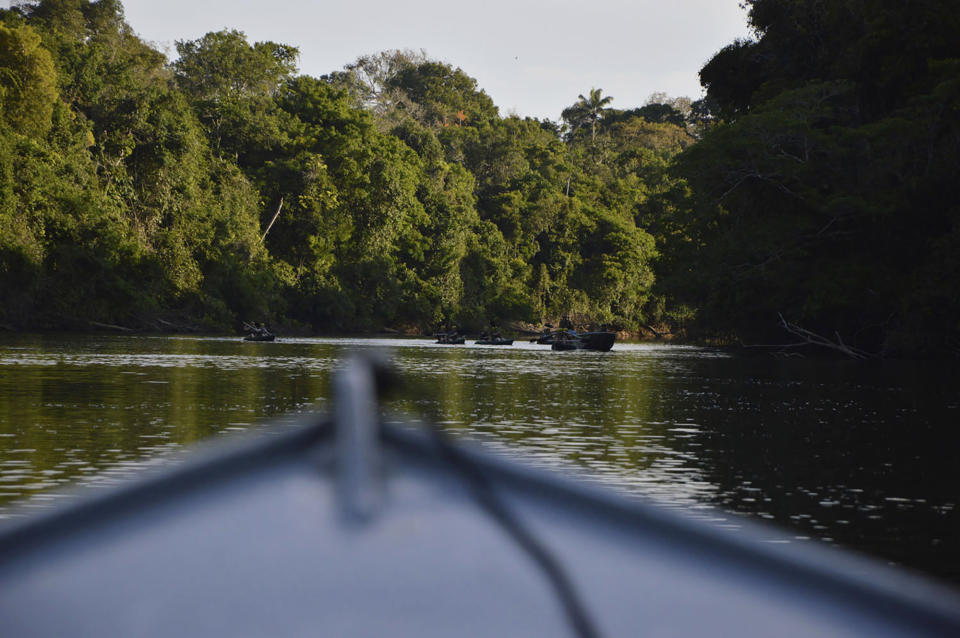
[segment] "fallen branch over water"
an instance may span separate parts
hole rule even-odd
[[[655,336],[655,338],[659,340],[664,338],[667,335],[658,331],[652,327],[646,324],[640,324],[640,328],[647,330]]]
[[[813,345],[830,349],[843,353],[845,355],[855,359],[863,360],[874,358],[872,354],[852,346],[845,344],[839,332],[835,332],[836,342],[806,329],[791,323],[785,320],[781,313],[778,314],[782,327],[790,333],[803,339],[802,343],[796,345]]]
[[[133,329],[123,326],[116,325],[98,322],[93,320],[87,322],[92,326],[112,330],[126,332],[135,332]]]
[[[750,345],[741,343],[741,348],[779,350],[779,356],[803,356],[799,353],[785,351],[796,348],[803,348],[814,346],[825,348],[839,352],[854,359],[861,360],[876,359],[877,355],[846,344],[838,332],[835,332],[836,342],[785,320],[782,314],[778,313],[781,325],[787,332],[802,339],[801,341],[783,344],[756,344]]]

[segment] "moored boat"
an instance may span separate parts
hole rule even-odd
[[[744,519],[735,531],[494,454],[463,442],[453,442],[432,426],[380,414],[374,389],[391,375],[358,359],[340,366],[333,384],[333,413],[281,420],[241,439],[218,439],[162,473],[67,503],[44,513],[12,518],[0,525],[0,618],[5,636],[299,635],[432,637],[517,636],[960,636],[960,594],[907,572],[817,543],[773,544],[771,529]]]

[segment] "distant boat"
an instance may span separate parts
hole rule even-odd
[[[498,636],[720,636],[793,638],[819,636],[960,637],[960,593],[907,572],[812,541],[788,544],[770,543],[784,533],[749,520],[737,520],[736,532],[690,516],[454,441],[434,427],[382,416],[374,389],[387,378],[359,358],[342,365],[334,377],[331,416],[301,415],[298,424],[287,418],[238,439],[217,439],[161,473],[61,503],[47,512],[25,511],[0,523],[0,616],[4,636],[304,636],[432,638]]]
[[[269,333],[265,334],[250,334],[242,338],[244,341],[263,342],[270,342],[275,341],[276,337],[274,334]]]
[[[569,350],[589,350],[605,352],[611,350],[614,344],[616,337],[616,333],[610,332],[587,332],[583,333],[568,334],[560,333],[551,341],[551,349],[562,351]]]
[[[455,332],[449,333],[438,333],[435,335],[437,338],[436,344],[460,345],[465,344],[465,336]]]
[[[551,345],[558,337],[561,333],[557,331],[545,331],[537,337],[529,339],[531,343],[535,343],[541,345]]]
[[[512,346],[514,339],[507,339],[497,336],[493,337],[482,337],[474,342],[478,345]]]
[[[244,329],[248,331],[247,335],[243,337],[243,341],[260,342],[270,342],[275,340],[276,336],[268,331],[262,323],[253,323],[243,322]]]
[[[557,351],[570,351],[583,349],[581,341],[570,338],[568,339],[560,339],[556,340],[551,343],[551,349]]]

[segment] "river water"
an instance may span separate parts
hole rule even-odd
[[[183,448],[199,440],[257,427],[268,416],[326,408],[330,374],[350,351],[377,350],[388,354],[414,391],[392,401],[391,409],[433,414],[449,429],[537,465],[571,468],[591,480],[689,512],[735,532],[744,516],[766,520],[778,527],[775,543],[823,542],[840,544],[960,585],[960,468],[954,443],[960,422],[960,377],[956,366],[923,362],[886,362],[881,364],[731,355],[717,350],[677,346],[617,343],[611,352],[558,352],[519,340],[512,346],[444,346],[421,339],[284,339],[275,343],[245,343],[236,338],[75,336],[0,334],[0,518],[9,518],[71,498],[77,486],[110,486],[174,461]]]

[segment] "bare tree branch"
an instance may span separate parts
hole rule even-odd
[[[836,342],[794,324],[787,322],[784,318],[782,314],[778,313],[782,327],[790,333],[803,339],[806,344],[814,345],[838,351],[854,359],[864,360],[876,357],[872,354],[844,343],[839,333],[835,331]]]

